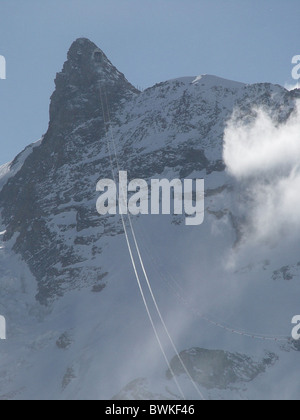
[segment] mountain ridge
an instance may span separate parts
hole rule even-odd
[[[96,210],[96,183],[101,178],[112,178],[111,157],[113,169],[127,170],[130,179],[137,178],[204,178],[206,187],[205,223],[197,229],[187,229],[181,216],[143,216],[132,219],[146,267],[174,340],[187,359],[203,393],[212,399],[225,398],[258,397],[263,390],[270,397],[279,396],[282,371],[287,366],[283,382],[287,386],[299,354],[288,341],[283,350],[277,342],[259,342],[221,330],[188,312],[191,308],[242,330],[280,332],[289,337],[291,307],[296,311],[299,287],[297,281],[297,248],[290,248],[284,243],[258,257],[250,255],[235,269],[224,268],[231,252],[237,252],[243,233],[243,216],[239,212],[242,187],[227,172],[223,157],[224,131],[234,111],[238,109],[241,122],[255,120],[255,108],[265,108],[278,124],[285,122],[293,111],[300,93],[267,83],[249,85],[208,75],[165,81],[139,93],[112,64],[101,50],[89,40],[80,38],[72,44],[62,71],[56,76],[56,89],[51,98],[49,129],[40,141],[29,146],[10,163],[0,167],[1,248],[0,293],[9,327],[8,341],[0,350],[0,397],[79,399],[158,395],[173,399],[177,392],[162,360],[138,293],[119,216],[100,217]],[[190,399],[195,397],[188,381],[164,340],[170,361],[176,366],[176,375]],[[293,267],[293,275],[289,282],[273,275],[280,272],[280,267]],[[203,357],[190,357],[193,349],[208,360],[204,380],[198,370]],[[224,384],[223,373],[230,376],[238,370],[237,386],[232,390],[229,380]],[[105,134],[111,128],[118,162],[109,152],[110,137]],[[218,374],[210,387],[203,387],[216,370]],[[299,389],[297,385],[290,388],[289,396],[296,396]],[[272,363],[266,362],[266,354],[271,354]],[[243,367],[248,369],[243,383]],[[250,372],[254,366],[257,375]],[[45,377],[49,381],[41,386]],[[289,309],[282,302],[289,302]]]
[[[105,109],[110,108],[110,121],[116,138],[120,164],[125,170],[130,167],[131,177],[144,178],[162,173],[166,166],[182,166],[179,176],[185,177],[195,170],[211,172],[225,170],[222,161],[222,139],[225,123],[237,104],[247,116],[256,102],[277,110],[279,101],[283,103],[290,94],[282,88],[270,85],[246,85],[211,76],[204,76],[193,79],[177,79],[161,83],[139,94],[111,63],[96,45],[85,39],[78,39],[72,45],[62,71],[56,78],[56,89],[51,98],[49,129],[38,146],[33,147],[20,168],[5,184],[0,193],[0,203],[4,203],[2,214],[4,220],[5,240],[10,240],[15,233],[19,233],[13,249],[22,254],[23,258],[30,259],[32,272],[43,281],[38,280],[41,301],[47,302],[48,289],[59,276],[54,266],[64,260],[63,267],[79,263],[82,258],[74,249],[73,245],[64,250],[65,259],[60,251],[49,255],[50,245],[58,233],[48,226],[47,215],[54,205],[58,209],[69,201],[69,208],[74,214],[70,229],[76,228],[78,233],[89,226],[105,228],[106,223],[100,220],[92,203],[95,199],[94,186],[99,176],[106,177],[110,175],[109,158],[105,136],[106,125],[103,120],[100,93],[102,89],[102,105]],[[48,264],[37,263],[38,268],[33,266],[34,259],[26,250],[37,252],[44,247]],[[89,172],[92,180],[86,184],[81,181]],[[52,184],[61,185],[60,190],[53,195]],[[75,179],[72,169],[74,165],[81,168]],[[94,52],[101,54],[100,61],[95,63]],[[72,270],[73,275],[82,276],[81,270]],[[96,282],[103,274],[90,275]],[[122,230],[117,221],[113,232]],[[59,236],[63,237],[65,228],[62,224]],[[45,199],[39,199],[40,195],[49,198],[47,206]],[[81,205],[84,196],[88,205]],[[71,88],[75,82],[79,85],[76,89]],[[66,190],[73,191],[64,198]],[[87,242],[79,236],[77,241]],[[55,293],[60,293],[60,285]],[[105,121],[109,117],[104,113]],[[132,118],[135,126],[132,130]],[[288,118],[288,113],[281,118]],[[98,235],[91,242],[97,241]],[[111,71],[112,76],[106,76]]]

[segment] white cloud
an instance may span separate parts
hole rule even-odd
[[[300,228],[300,104],[299,100],[295,110],[284,124],[280,124],[276,121],[262,109],[255,109],[256,117],[251,123],[245,123],[240,120],[236,111],[229,122],[225,131],[224,158],[228,170],[232,176],[241,182],[247,192],[248,199],[244,201],[243,211],[246,222],[243,228],[244,238],[251,242],[260,240],[276,241],[286,233],[287,237]]]

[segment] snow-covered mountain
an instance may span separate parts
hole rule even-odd
[[[161,353],[143,304],[128,251],[120,215],[100,216],[96,209],[96,184],[100,178],[112,178],[112,168],[128,171],[129,179],[174,178],[205,178],[205,221],[203,225],[186,227],[183,216],[145,215],[131,218],[140,253],[165,323],[188,372],[206,399],[276,399],[283,398],[298,399],[300,391],[297,368],[300,356],[298,343],[291,340],[291,318],[300,312],[300,245],[296,235],[281,235],[280,241],[275,238],[254,245],[247,242],[247,210],[254,204],[249,192],[250,181],[240,181],[227,172],[223,157],[224,133],[234,112],[238,110],[240,122],[251,124],[261,108],[272,116],[275,126],[284,126],[291,117],[300,96],[300,90],[290,92],[279,86],[266,83],[247,85],[208,75],[175,79],[157,85],[142,92],[133,87],[97,46],[87,39],[78,39],[72,44],[62,71],[56,75],[56,89],[51,98],[49,127],[42,139],[29,146],[10,163],[0,167],[1,248],[0,253],[0,312],[7,320],[7,341],[0,341],[0,399],[44,399],[179,398],[180,394],[173,377],[174,373],[185,398],[200,398],[176,354],[151,299],[141,265],[137,267],[147,301],[169,362],[169,367]],[[135,259],[139,261],[129,223],[125,217]]]

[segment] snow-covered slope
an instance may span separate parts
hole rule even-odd
[[[127,170],[130,178],[205,178],[205,223],[199,227],[186,227],[181,216],[142,216],[131,219],[141,254],[164,320],[188,370],[205,398],[245,399],[250,398],[299,398],[299,388],[295,366],[300,363],[296,343],[291,341],[291,318],[300,311],[299,242],[284,237],[282,241],[258,247],[242,248],[245,215],[238,204],[248,199],[241,184],[226,172],[223,157],[224,129],[234,110],[238,108],[241,120],[256,118],[253,108],[264,107],[279,124],[286,121],[295,107],[299,92],[268,84],[246,85],[207,75],[166,81],[142,92],[137,91],[94,44],[84,38],[73,43],[62,71],[56,78],[56,90],[51,99],[49,129],[41,141],[28,148],[11,164],[0,168],[1,245],[0,254],[0,313],[7,318],[8,338],[0,343],[0,399],[175,398],[180,395],[158,346],[141,298],[129,256],[120,216],[100,217],[96,210],[96,183],[101,178],[113,178],[109,152],[115,143],[119,169]],[[200,398],[177,358],[142,280],[147,300],[169,361],[186,398]],[[105,135],[109,119],[111,123],[110,136]],[[117,162],[113,156],[112,165],[117,170]],[[138,272],[143,280],[143,271],[138,266]]]

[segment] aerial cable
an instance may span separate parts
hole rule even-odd
[[[128,219],[134,243],[140,263],[146,282],[149,291],[156,310],[163,327],[168,337],[172,347],[179,361],[192,384],[197,393],[200,397],[200,398],[204,400],[204,396],[199,389],[185,365],[178,351],[165,322],[158,305],[147,273],[145,267],[138,244],[132,222],[130,214],[127,214]],[[115,141],[113,131],[110,124],[110,130],[111,138],[113,146],[115,159],[116,160],[117,170],[120,171],[117,154]],[[109,122],[110,120],[110,113],[106,93],[105,91],[106,107],[107,107]]]
[[[135,275],[143,302],[151,325],[153,330],[160,349],[162,353],[173,379],[181,395],[184,400],[186,399],[184,394],[177,380],[174,372],[169,362],[168,358],[166,354],[158,333],[147,302],[140,279],[138,273],[130,243],[125,221],[122,213],[121,218],[126,240],[131,262]],[[106,120],[105,116],[103,103],[101,89],[100,90],[100,96],[103,113],[104,124],[105,126],[105,133],[107,142],[108,150],[112,172],[113,177],[116,184],[116,179],[113,165],[111,152],[106,125]],[[109,109],[108,114],[109,116]],[[117,195],[118,198],[118,192]]]

